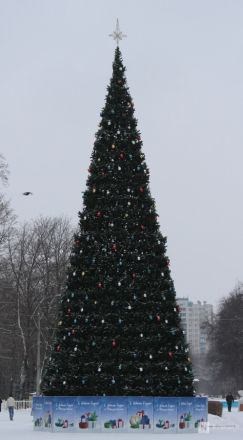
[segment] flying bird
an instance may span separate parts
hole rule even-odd
[[[33,195],[33,193],[28,191],[25,192],[21,194],[25,196]]]

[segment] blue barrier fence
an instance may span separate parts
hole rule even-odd
[[[174,433],[184,433],[201,432],[206,431],[208,424],[208,399],[205,397],[135,397],[117,397],[113,396],[99,397],[66,396],[46,397],[42,396],[33,398],[32,413],[33,417],[34,429],[41,431],[64,432],[131,432],[138,433],[150,432],[163,434]]]

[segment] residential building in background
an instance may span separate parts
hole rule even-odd
[[[203,354],[207,353],[208,349],[207,334],[207,329],[205,325],[206,321],[207,322],[211,323],[213,318],[213,306],[205,301],[197,301],[197,303],[194,303],[187,298],[177,298],[177,303],[180,308],[180,312],[182,327],[185,332],[186,336],[187,343],[189,344],[191,354],[194,355]]]

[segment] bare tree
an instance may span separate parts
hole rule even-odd
[[[230,391],[235,393],[242,387],[243,379],[243,369],[242,371],[243,356],[243,284],[239,283],[231,293],[227,297],[222,299],[218,312],[212,325],[209,332],[211,347],[208,356],[208,363],[212,373],[211,377],[212,387],[211,393],[224,394]]]
[[[7,200],[2,192],[0,192],[0,251],[2,250],[2,246],[5,242],[11,228],[12,227],[15,220],[15,216],[13,213],[12,209],[10,208],[10,204],[8,200]],[[1,153],[0,156],[0,182],[3,186],[8,184],[8,177],[9,173],[8,166],[5,159]]]
[[[0,181],[5,185],[7,184],[8,180],[9,171],[7,162],[3,155],[0,152]]]
[[[18,393],[21,398],[25,396],[31,391],[35,391],[37,342],[37,321],[40,316],[41,330],[41,363],[43,361],[56,324],[57,305],[59,297],[65,284],[66,270],[71,244],[72,231],[69,220],[62,218],[45,218],[41,217],[31,223],[27,223],[10,234],[8,241],[8,256],[5,260],[5,277],[11,281],[11,286],[14,292],[13,297],[13,306],[9,314],[11,322],[15,323],[14,332],[19,341],[17,358],[19,363],[19,373],[15,380],[18,384]]]

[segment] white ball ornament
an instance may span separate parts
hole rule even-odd
[[[139,370],[141,372],[144,370],[142,369],[144,368],[140,367]]]

